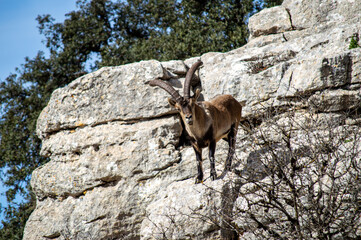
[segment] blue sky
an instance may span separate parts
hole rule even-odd
[[[58,22],[62,22],[65,17],[64,15],[69,12],[76,9],[76,0],[0,0],[0,81],[5,79],[10,73],[15,73],[15,68],[24,63],[24,58],[27,56],[31,58],[35,57],[38,51],[42,50],[46,52],[45,46],[42,42],[43,38],[38,31],[36,18],[38,15],[49,14]]]
[[[76,9],[76,0],[0,0],[0,81],[3,81],[11,73],[15,73],[15,68],[20,66],[25,63],[24,57],[34,58],[39,50],[41,50],[47,53],[45,46],[42,42],[43,38],[38,31],[36,18],[38,15],[49,14],[54,18],[56,22],[63,22],[66,13]],[[0,202],[3,207],[6,203],[4,193],[5,190],[0,181]],[[0,213],[0,222],[3,217]]]

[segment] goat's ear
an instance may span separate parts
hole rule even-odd
[[[196,90],[195,96],[194,94],[194,98],[197,102],[198,97],[199,98],[201,91],[198,87]]]
[[[175,107],[176,103],[177,103],[174,99],[170,98],[168,98],[168,100],[169,104],[173,107]]]

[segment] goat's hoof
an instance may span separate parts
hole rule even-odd
[[[211,174],[211,177],[212,181],[216,180],[217,179],[217,175],[215,174]]]
[[[203,183],[203,180],[201,179],[196,178],[195,183],[196,184]]]

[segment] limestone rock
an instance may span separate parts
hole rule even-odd
[[[260,239],[246,225],[255,226],[237,210],[247,207],[249,202],[257,200],[257,189],[245,179],[266,177],[260,161],[270,157],[267,146],[285,141],[282,132],[270,127],[275,125],[293,132],[290,141],[296,150],[307,143],[316,142],[319,148],[303,149],[302,162],[308,157],[307,153],[327,154],[333,147],[308,137],[302,130],[309,128],[326,139],[331,136],[324,131],[327,127],[340,133],[356,133],[360,131],[361,48],[348,50],[351,37],[361,33],[361,2],[354,0],[315,1],[311,0],[285,0],[282,6],[266,9],[250,18],[249,23],[251,35],[249,43],[242,47],[226,53],[208,53],[191,59],[160,62],[153,60],[100,69],[75,80],[67,86],[54,91],[47,107],[42,111],[37,124],[37,134],[43,140],[41,153],[51,160],[33,172],[31,184],[37,199],[37,206],[26,224],[24,239],[188,239],[231,239],[237,231],[245,239]],[[228,148],[225,141],[217,142],[216,157],[217,174],[221,178],[213,182],[209,178],[209,162],[207,158],[207,149],[203,151],[205,179],[203,184],[194,185],[194,178],[197,172],[194,152],[191,147],[186,146],[182,126],[176,111],[168,106],[168,94],[161,89],[148,86],[146,82],[155,78],[159,78],[170,83],[181,93],[186,70],[200,58],[204,64],[196,74],[191,88],[202,88],[202,98],[207,100],[219,94],[232,94],[238,101],[247,101],[242,114],[245,119],[239,129],[232,171],[226,174],[223,170]],[[359,146],[355,146],[353,151],[344,151],[354,140],[346,134],[337,140],[346,156],[358,156]],[[278,145],[273,149],[288,163],[293,156]],[[259,183],[268,184],[269,178],[265,178]],[[239,195],[248,191],[249,197]],[[294,121],[292,125],[289,120],[290,116]],[[344,111],[349,112],[349,116],[345,116]]]
[[[166,102],[160,100],[167,96],[164,92],[157,89],[146,87],[146,81],[156,78],[164,78],[164,73],[163,68],[160,62],[154,61],[148,61],[111,68],[107,67],[81,77],[63,88],[58,89],[52,94],[52,98],[47,106],[42,112],[38,122],[38,136],[45,136],[50,133],[65,129],[73,129],[84,126],[94,126],[105,122],[135,120],[162,116],[171,112]]]
[[[181,182],[173,183],[158,193],[157,200],[148,205],[146,210],[147,214],[147,218],[142,223],[140,235],[142,239],[185,239],[189,238],[193,239],[197,238],[208,239],[213,239],[217,236],[213,233],[216,228],[211,221],[206,221],[203,216],[212,216],[210,204],[214,206],[220,205],[221,197],[216,191],[212,191],[210,187],[201,184],[195,185],[193,180],[187,180]],[[195,213],[199,213],[199,218],[190,219],[189,217],[195,215]],[[209,183],[215,188],[219,188],[221,185]],[[177,226],[173,226],[172,222],[177,222]],[[221,191],[221,189],[216,190]],[[208,232],[209,234],[204,234]]]
[[[289,13],[288,14],[287,9],[282,6],[277,6],[272,8],[266,9],[250,18],[249,25],[248,25],[251,37],[252,38],[257,37],[261,35],[266,35],[280,33],[287,31],[293,30],[293,28]]]

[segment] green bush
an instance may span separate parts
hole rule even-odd
[[[359,48],[360,46],[358,43],[358,42],[355,36],[352,36],[351,41],[350,39],[349,49]]]

